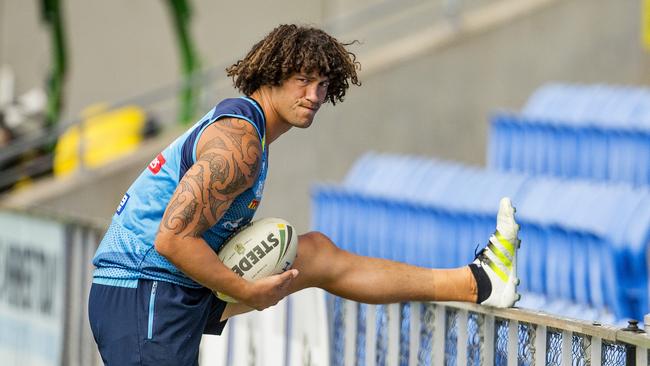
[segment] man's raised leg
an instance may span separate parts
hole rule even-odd
[[[459,301],[479,303],[490,306],[511,307],[517,299],[516,286],[519,282],[516,276],[516,251],[519,245],[518,233],[519,227],[514,218],[514,209],[509,199],[504,197],[500,203],[495,234],[491,236],[486,247],[479,252],[475,261],[468,266],[451,269],[431,269],[383,259],[360,256],[338,248],[327,236],[318,232],[312,232],[300,236],[297,256],[293,268],[298,269],[299,274],[291,283],[289,291],[292,293],[308,287],[319,287],[335,295],[358,302],[377,304],[410,301]],[[251,310],[242,305],[229,304],[223,318]]]

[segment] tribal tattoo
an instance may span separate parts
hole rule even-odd
[[[200,141],[197,151],[201,152],[195,163],[182,178],[167,207],[160,228],[182,237],[199,237],[220,219],[237,195],[250,188],[258,176],[262,158],[262,148],[256,131],[250,123],[237,119],[226,119],[210,125],[203,134],[207,141]]]

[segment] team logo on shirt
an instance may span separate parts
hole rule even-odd
[[[255,192],[254,193],[257,199],[261,198],[265,183],[266,172],[267,168],[266,164],[263,164],[262,169],[259,175],[259,179],[255,188]]]
[[[159,153],[151,162],[148,166],[148,168],[154,175],[158,173],[159,172],[166,161],[162,153]]]
[[[227,221],[222,224],[223,228],[229,230],[234,230],[238,228],[242,223],[243,217],[240,217],[239,219],[232,221]]]
[[[249,203],[248,208],[254,210],[258,208],[260,201],[258,199],[254,199]]]

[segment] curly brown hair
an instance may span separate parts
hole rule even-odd
[[[249,96],[263,85],[278,86],[285,80],[297,72],[304,72],[309,74],[316,72],[329,79],[329,85],[325,101],[334,104],[338,101],[343,101],[345,94],[351,83],[360,86],[356,70],[361,67],[354,53],[347,51],[345,47],[356,42],[342,43],[322,30],[314,27],[292,25],[281,25],[272,30],[266,37],[253,46],[246,56],[226,69],[227,75],[233,79],[234,86],[242,93]]]

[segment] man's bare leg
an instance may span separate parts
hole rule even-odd
[[[294,281],[294,291],[309,287],[319,287],[333,294],[355,301],[375,304],[408,301],[446,301],[450,300],[463,301],[476,301],[476,284],[468,267],[453,269],[433,269],[418,267],[394,261],[356,255],[336,247],[329,238],[317,231],[300,236],[300,245],[295,267],[300,273]]]
[[[504,197],[501,201],[497,221],[497,231],[490,237],[489,244],[471,265],[472,269],[468,266],[452,269],[432,269],[414,266],[393,261],[356,255],[339,248],[324,234],[317,232],[308,233],[300,236],[297,257],[293,267],[299,270],[298,276],[291,282],[289,290],[292,293],[308,287],[318,287],[338,296],[358,302],[379,304],[409,301],[453,301],[478,302],[492,306],[505,307],[511,306],[518,298],[515,289],[518,282],[516,275],[516,249],[519,243],[518,238],[519,227],[514,219],[514,209],[509,199]],[[229,304],[224,311],[223,319],[251,310],[248,306],[237,304]],[[480,294],[478,286],[482,286]],[[481,284],[477,284],[477,278]]]
[[[297,268],[300,274],[292,281],[290,293],[311,287],[318,287],[338,296],[358,302],[377,304],[410,301],[461,301],[476,302],[477,296],[476,282],[468,266],[454,269],[433,269],[418,267],[394,261],[356,255],[336,247],[328,237],[318,232],[312,232],[300,236],[297,256],[293,268]],[[228,304],[222,318],[227,318],[253,309],[241,304]]]

